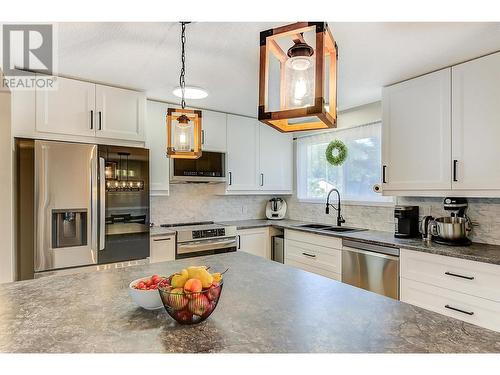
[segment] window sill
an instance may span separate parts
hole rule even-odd
[[[345,200],[341,200],[341,205],[354,206],[360,206],[383,207],[394,207],[395,205],[394,198],[392,201],[384,202],[367,201]],[[324,200],[312,199],[305,199],[297,198],[296,202],[303,203],[315,204],[326,205],[326,197]],[[336,199],[333,199],[331,203],[336,204]]]

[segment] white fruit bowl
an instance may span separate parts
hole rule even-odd
[[[134,288],[133,285],[135,285],[139,282],[143,280],[147,280],[147,276],[146,278],[142,277],[133,281],[129,284],[129,293],[134,302],[139,306],[145,309],[150,310],[154,310],[159,309],[163,307],[163,303],[161,299],[160,295],[157,289],[149,290],[142,290]]]

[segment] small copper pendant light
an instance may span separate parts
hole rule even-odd
[[[180,85],[182,94],[181,103],[181,108],[167,108],[167,118],[166,122],[167,128],[167,156],[172,158],[196,159],[202,156],[201,143],[202,130],[201,127],[201,111],[185,109],[185,27],[188,22],[181,22],[181,62]]]

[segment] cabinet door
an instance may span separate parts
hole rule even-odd
[[[450,69],[448,68],[388,87],[383,89],[382,160],[382,175],[386,177],[383,186],[383,190],[428,190],[451,189],[451,92]]]
[[[452,146],[453,160],[456,164],[452,188],[457,189],[468,189],[472,190],[500,188],[500,149],[498,145],[500,138],[500,52],[452,67],[452,80],[453,84],[452,99],[452,113],[453,139]]]
[[[293,153],[292,134],[288,133],[282,133],[264,124],[259,124],[259,147],[260,187],[262,190],[285,191],[292,191],[292,171]]]
[[[95,84],[86,82],[58,77],[57,80],[57,88],[53,90],[48,90],[36,89],[36,131],[41,132],[47,132],[79,136],[95,136],[96,121],[95,106]]]
[[[259,228],[255,229],[242,230],[238,231],[238,246],[237,250],[246,252],[255,255],[270,259],[270,245],[269,228]]]
[[[258,190],[259,186],[258,175],[258,144],[259,124],[257,120],[245,117],[233,115],[227,115],[227,190]]]
[[[168,261],[175,260],[175,236],[152,236],[150,242],[150,261],[151,263]]]
[[[226,152],[226,125],[227,115],[223,113],[203,110],[202,113],[202,150],[221,152]]]
[[[144,94],[139,92],[101,85],[96,85],[96,99],[97,121],[96,136],[103,138],[107,138],[136,141],[144,141],[145,106],[146,102]]]
[[[146,139],[146,146],[150,151],[150,179],[151,195],[169,195],[169,168],[170,164],[166,152],[166,119],[167,105],[163,103],[152,101],[147,101],[147,117],[145,133]]]

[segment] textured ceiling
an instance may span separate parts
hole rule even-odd
[[[340,110],[380,100],[381,86],[409,78],[500,49],[500,23],[341,23],[329,22],[339,47],[338,106]],[[180,66],[180,25],[176,23],[59,23],[58,31],[59,74],[146,91],[148,97],[175,102],[179,100],[171,94],[173,87],[177,86]],[[195,101],[188,101],[188,105],[246,115],[255,116],[257,111],[258,81],[258,32],[281,24],[263,23],[203,23],[191,23],[187,27],[187,61],[186,84],[200,86],[210,91],[207,98]]]

